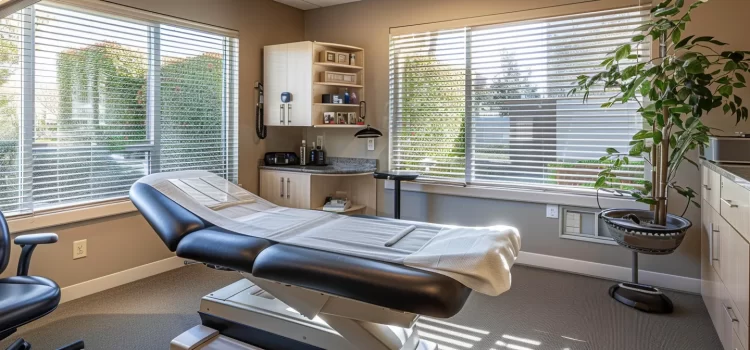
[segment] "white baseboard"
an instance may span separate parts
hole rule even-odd
[[[184,259],[175,256],[115,273],[62,288],[61,303],[73,300],[112,288],[152,276],[184,266]]]
[[[631,268],[618,266],[547,255],[525,252],[521,251],[516,262],[518,264],[584,275],[601,278],[619,281],[631,281]],[[700,294],[701,284],[700,279],[686,277],[661,273],[651,271],[639,270],[639,282],[645,284],[668,289],[696,294]]]

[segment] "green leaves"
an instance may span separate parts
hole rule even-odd
[[[676,44],[675,45],[675,49],[679,49],[683,47],[688,44],[690,40],[694,37],[694,34],[683,39]]]
[[[655,17],[664,17],[671,16],[680,12],[679,8],[675,7],[668,7],[666,8],[660,9],[654,12],[653,15]]]
[[[630,44],[625,44],[617,49],[615,52],[615,61],[620,61],[630,55],[632,49]]]

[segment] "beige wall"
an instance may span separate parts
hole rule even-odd
[[[212,25],[238,30],[240,37],[239,87],[240,91],[239,116],[239,182],[247,189],[257,193],[258,179],[257,162],[267,150],[293,150],[301,133],[301,129],[269,129],[269,138],[261,142],[255,134],[254,98],[254,82],[262,79],[262,47],[266,45],[303,40],[303,12],[269,0],[115,0],[111,2]],[[36,232],[57,232],[61,238],[57,244],[37,247],[30,272],[51,278],[63,287],[156,261],[172,256],[138,212],[44,229]],[[72,261],[72,241],[87,239],[88,257]],[[12,263],[3,275],[14,274],[19,251],[14,245]]]
[[[544,14],[564,10],[559,5],[573,4],[581,1],[568,0],[364,0],[359,2],[305,12],[305,36],[307,40],[335,42],[363,47],[366,51],[368,121],[388,136],[388,86],[389,82],[388,51],[389,30],[392,28],[491,15],[498,15],[508,18],[525,17],[524,10],[545,8]],[[517,226],[525,236],[523,249],[527,251],[624,266],[630,266],[630,254],[618,247],[558,239],[556,221],[544,218],[544,205],[526,204],[513,206],[510,202],[480,200],[470,203],[474,199],[431,195],[408,194],[404,196],[403,213],[405,218],[434,221],[449,220],[461,224],[498,224],[488,218],[475,215],[478,208],[490,206],[508,212],[495,214],[496,219]],[[750,0],[712,0],[695,14],[693,29],[704,35],[713,35],[721,40],[733,43],[732,47],[750,50],[750,37],[740,23],[746,23],[746,14],[750,12]],[[642,269],[698,278],[700,249],[699,230],[700,212],[692,207],[686,215],[695,225],[681,247],[675,254],[664,257],[644,256],[641,262]],[[365,141],[354,139],[348,131],[327,131],[315,129],[307,131],[306,139],[313,139],[318,135],[325,134],[328,156],[339,156],[377,158],[380,168],[386,168],[388,159],[387,136],[377,140],[376,151],[367,152]],[[741,129],[750,132],[750,123],[735,128],[733,120],[718,113],[705,118],[707,124],[731,132]],[[698,171],[690,165],[682,166],[678,180],[697,190],[700,184]],[[379,214],[390,214],[391,191],[384,191],[381,181],[378,190]],[[681,213],[684,202],[677,198],[670,211]],[[600,6],[605,0],[575,6]],[[750,91],[742,93],[745,101],[750,101]],[[464,218],[468,222],[457,222]]]

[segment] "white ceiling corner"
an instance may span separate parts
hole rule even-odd
[[[325,7],[338,5],[353,2],[360,1],[362,0],[273,0],[280,3],[300,9],[304,10],[308,10]]]

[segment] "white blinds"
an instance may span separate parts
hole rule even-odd
[[[593,92],[587,105],[582,103],[582,96],[567,96],[578,75],[598,72],[604,56],[635,35],[634,31],[648,16],[648,8],[629,8],[619,10],[500,25],[466,28],[459,30],[391,36],[391,85],[392,91],[391,136],[391,169],[418,170],[427,178],[464,182],[468,184],[549,187],[564,189],[592,187],[602,166],[599,160],[608,146],[625,152],[632,135],[642,128],[636,104],[619,105],[606,109],[600,107],[613,92]],[[639,186],[643,179],[644,169],[643,160],[636,158],[618,172],[621,188]],[[648,46],[633,51],[645,62],[649,55]]]
[[[0,97],[14,97],[11,110],[17,125],[0,124],[0,134],[17,134],[16,138],[0,136],[16,152],[18,160],[0,161],[6,179],[0,188],[19,192],[14,200],[4,198],[0,203],[0,211],[27,212],[56,206],[82,203],[126,196],[130,186],[140,177],[153,172],[193,169],[209,170],[234,181],[237,177],[237,39],[164,24],[118,18],[69,7],[59,7],[45,2],[26,8],[13,16],[21,19],[11,30],[19,32],[20,67],[13,71],[20,81],[13,85],[10,80],[0,86]],[[0,111],[0,120],[11,114]],[[22,180],[10,181],[11,176]]]

